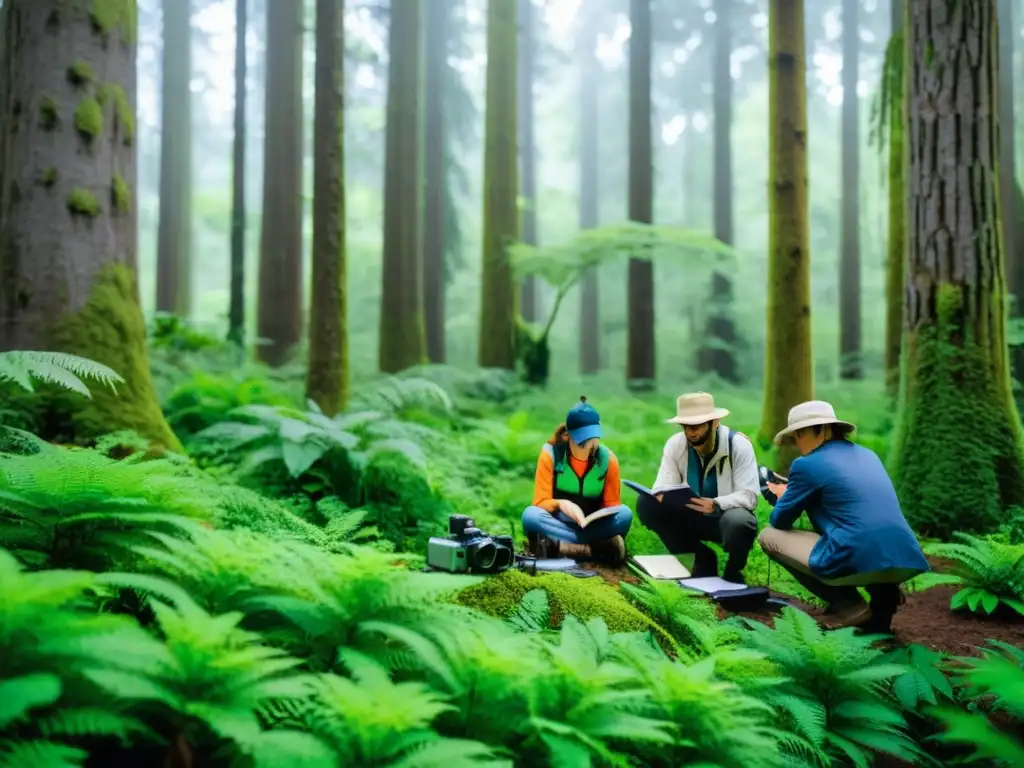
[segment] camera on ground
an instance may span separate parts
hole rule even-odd
[[[450,515],[449,520],[449,537],[432,537],[428,540],[427,555],[427,565],[435,569],[455,573],[499,573],[513,565],[515,559],[513,537],[508,535],[490,536],[477,527],[473,518],[463,515]]]

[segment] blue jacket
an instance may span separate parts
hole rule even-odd
[[[770,524],[777,529],[789,529],[805,510],[820,538],[809,556],[809,565],[812,572],[822,578],[835,578],[893,568],[929,571],[929,566],[915,535],[905,520],[891,480],[877,455],[865,447],[844,440],[828,441],[807,455],[796,459],[791,466],[787,488],[771,513]]]

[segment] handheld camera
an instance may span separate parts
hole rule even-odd
[[[514,544],[512,536],[490,536],[475,526],[474,520],[467,516],[458,514],[449,516],[449,537],[432,537],[428,540],[427,555],[427,565],[432,568],[454,573],[500,573],[514,564]]]

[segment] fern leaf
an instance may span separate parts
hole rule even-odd
[[[89,754],[83,750],[66,745],[42,740],[11,742],[0,747],[0,768],[39,768],[43,765],[47,768],[82,768]]]
[[[54,704],[60,696],[62,687],[60,678],[52,674],[36,673],[0,681],[0,731],[15,721],[23,719],[30,709]]]
[[[77,355],[57,352],[31,351],[11,351],[0,353],[0,378],[12,381],[29,391],[33,391],[31,379],[35,378],[44,382],[56,384],[90,398],[91,394],[83,382],[82,378],[95,379],[116,391],[116,384],[125,382],[123,378],[112,369],[102,364]]]

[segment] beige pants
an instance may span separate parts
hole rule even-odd
[[[768,526],[759,535],[759,544],[767,556],[785,566],[795,569],[831,586],[864,586],[873,584],[902,583],[917,575],[920,571],[913,569],[898,569],[894,568],[848,576],[835,579],[823,579],[812,572],[809,566],[809,557],[814,546],[820,537],[817,533],[803,530],[781,530]]]

